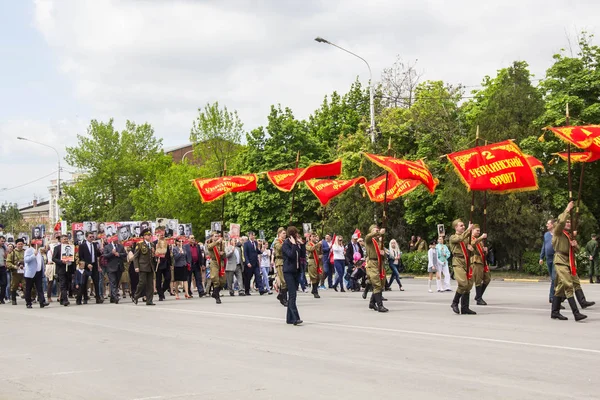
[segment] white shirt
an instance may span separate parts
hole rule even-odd
[[[94,247],[92,242],[88,241],[87,240],[88,249],[90,253],[91,257],[91,262],[94,263],[95,261],[95,255],[93,247]]]
[[[345,260],[344,249],[344,247],[339,245],[336,243],[332,245],[332,249],[334,254],[334,260]]]

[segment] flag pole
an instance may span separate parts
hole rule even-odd
[[[227,196],[223,196],[222,199],[221,221],[222,226],[221,227],[222,232],[224,231],[225,227],[224,215],[225,209],[225,197]],[[224,164],[223,171],[221,176],[223,177],[226,176],[226,159],[224,159]]]
[[[292,187],[292,191],[291,208],[290,213],[289,224],[287,225],[291,226],[292,225],[293,215],[294,204],[295,194],[295,185],[293,189]],[[300,151],[298,151],[297,154],[297,156],[295,164],[295,169],[297,169],[299,164]]]
[[[383,249],[385,249],[385,239],[387,232],[387,223],[388,215],[387,217],[388,207],[387,196],[388,188],[389,172],[390,171],[386,170],[386,175],[383,208],[382,227],[384,230],[381,240],[381,244]],[[390,136],[388,143],[387,156],[389,157],[391,154],[391,138]],[[384,264],[382,261],[380,268],[381,268],[380,273],[384,271]]]
[[[475,192],[476,191],[472,190],[472,194],[470,211],[469,224],[473,223],[474,206],[475,202]],[[479,125],[477,125],[476,132],[475,146],[477,147],[479,143]]]
[[[569,202],[573,201],[572,188],[572,177],[571,154],[571,146],[570,141],[567,145],[567,155],[568,177],[568,194]],[[569,106],[567,102],[566,107],[566,125],[569,126],[570,124]],[[574,231],[574,224],[575,222],[573,218],[573,209],[570,212],[570,218],[572,225],[571,233],[575,232]]]

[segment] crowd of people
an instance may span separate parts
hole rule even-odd
[[[295,227],[279,228],[273,242],[257,239],[253,231],[239,238],[225,239],[221,231],[214,231],[206,243],[198,242],[193,235],[179,235],[168,241],[161,230],[155,237],[150,229],[140,231],[141,240],[124,242],[97,238],[95,232],[85,232],[85,239],[75,245],[67,235],[58,235],[45,245],[26,243],[22,237],[9,244],[0,234],[0,305],[8,300],[15,306],[21,297],[29,309],[36,301],[41,308],[48,306],[55,298],[61,306],[69,306],[74,298],[77,305],[85,305],[92,299],[101,304],[107,299],[116,304],[128,296],[136,305],[140,299],[152,307],[155,294],[161,302],[169,296],[177,300],[210,295],[218,305],[222,302],[221,290],[232,296],[270,295],[277,291],[277,300],[287,308],[287,323],[297,325],[302,323],[296,303],[297,291],[310,292],[316,299],[320,298],[319,290],[361,291],[364,299],[372,291],[368,308],[387,313],[382,292],[391,290],[394,282],[403,291],[400,273],[403,269],[401,248],[393,238],[386,249],[383,244],[384,230],[372,225],[364,238],[357,229],[346,242],[342,235],[320,237],[314,230],[302,236]],[[429,242],[413,236],[407,246],[410,251],[427,251],[428,292],[433,292],[432,285],[435,278],[437,292],[452,292],[451,274],[458,284],[450,307],[456,314],[477,314],[470,307],[470,292],[474,285],[476,305],[487,306],[483,296],[491,281],[491,274],[487,261],[488,249],[485,245],[486,236],[478,225],[455,220],[452,224],[454,231],[448,238],[444,234]],[[577,301],[583,309],[595,304],[585,299],[576,270],[575,254],[579,245],[570,231],[570,212],[573,206],[570,202],[566,210],[555,220],[548,221],[539,263],[546,261],[551,279],[549,300],[552,305],[551,319],[567,320],[560,312],[562,301],[567,301],[577,321],[587,318],[577,309]],[[593,267],[599,255],[595,234],[585,247]],[[64,246],[75,248],[73,260],[64,257]]]

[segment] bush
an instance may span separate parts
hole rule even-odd
[[[526,273],[531,275],[540,276],[547,276],[548,274],[547,264],[545,263],[542,265],[539,264],[539,253],[535,252],[525,252],[521,258],[522,264],[522,270]]]
[[[422,274],[427,273],[428,257],[427,252],[422,251],[418,252],[402,253],[402,261],[404,268],[402,273],[407,274]]]

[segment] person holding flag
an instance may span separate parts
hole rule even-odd
[[[488,249],[482,246],[481,242],[487,238],[487,233],[481,234],[481,230],[479,224],[474,224],[473,227],[471,241],[471,245],[474,250],[471,256],[471,261],[473,272],[474,283],[476,290],[476,294],[475,299],[478,305],[487,305],[487,304],[482,297],[491,280],[490,271],[486,261]]]
[[[596,304],[593,302],[587,302],[583,293],[577,273],[575,252],[580,248],[571,230],[571,226],[570,213],[574,206],[574,202],[570,201],[565,210],[559,217],[553,229],[552,245],[555,251],[554,258],[554,264],[556,272],[555,293],[552,303],[551,318],[561,320],[567,320],[568,318],[560,314],[560,306],[562,301],[566,298],[571,308],[576,322],[587,318],[587,316],[579,312],[575,298],[576,295],[583,309]]]
[[[457,314],[465,314],[474,315],[477,313],[469,309],[469,301],[470,291],[473,285],[473,275],[471,263],[471,254],[473,247],[468,243],[469,235],[473,229],[474,225],[470,223],[467,229],[461,219],[455,219],[452,224],[455,233],[450,236],[449,244],[452,255],[452,263],[456,280],[458,284],[458,287],[451,305],[452,310]],[[460,312],[458,306],[460,300],[461,306]]]
[[[318,291],[320,276],[322,274],[322,270],[320,266],[320,262],[322,255],[322,244],[317,233],[311,232],[309,241],[306,243],[306,247],[308,259],[308,270],[312,288],[311,292],[315,298],[320,298]]]
[[[365,237],[367,257],[367,263],[366,270],[373,292],[370,299],[369,308],[379,312],[386,312],[389,310],[383,306],[383,301],[382,292],[383,288],[382,279],[386,279],[381,277],[383,257],[386,254],[381,242],[382,235],[385,233],[385,229],[380,229],[375,225],[371,225],[369,229],[369,234]]]

